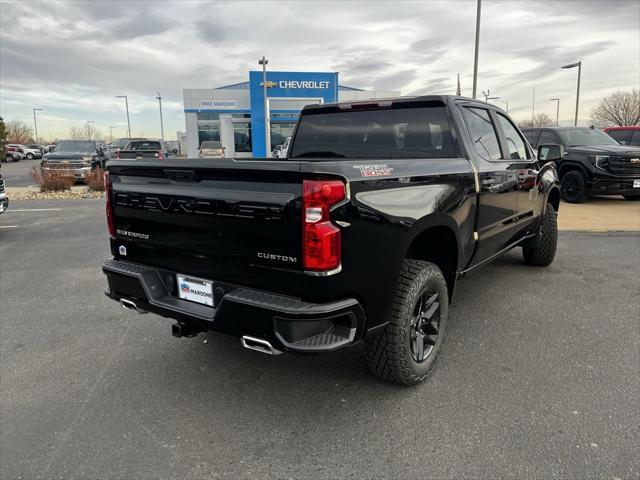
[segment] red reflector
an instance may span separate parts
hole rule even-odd
[[[303,185],[303,263],[305,270],[314,271],[326,271],[333,270],[339,267],[341,262],[341,230],[330,221],[330,207],[345,199],[346,195],[345,183],[338,180],[316,181],[304,180]]]
[[[116,233],[114,219],[112,200],[112,187],[111,183],[110,174],[108,171],[105,171],[103,176],[106,199],[106,212],[107,222],[109,234],[111,237],[115,237]]]
[[[160,159],[164,159],[164,156],[162,151],[159,151],[157,155],[157,158]]]

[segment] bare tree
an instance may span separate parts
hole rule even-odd
[[[556,122],[550,118],[546,113],[540,113],[535,115],[533,122],[529,119],[519,121],[517,125],[521,128],[541,127],[554,126]]]
[[[79,140],[89,140],[104,139],[102,132],[98,129],[91,123],[86,123],[79,127],[71,127],[69,131],[69,135],[70,139]]]
[[[20,120],[13,120],[6,123],[7,143],[14,144],[24,144],[33,143],[33,130],[31,126],[25,122]]]
[[[603,98],[599,103],[592,111],[591,118],[595,126],[602,128],[613,126],[631,126],[640,124],[640,91],[636,89],[629,91],[617,91],[608,96]]]

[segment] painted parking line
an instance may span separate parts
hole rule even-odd
[[[63,209],[61,208],[41,208],[39,209],[15,209],[7,210],[7,212],[26,212],[45,211],[59,211]]]
[[[18,226],[16,225],[8,225],[6,226],[0,226],[0,229],[11,228],[18,228]]]

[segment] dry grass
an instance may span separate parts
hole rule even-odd
[[[90,191],[97,191],[101,192],[105,190],[104,187],[104,180],[103,182],[104,170],[98,167],[86,174],[85,179],[87,185]]]
[[[33,181],[39,185],[41,192],[48,192],[69,190],[75,182],[75,177],[71,171],[62,169],[56,170],[42,171],[39,166],[33,166],[29,173]]]

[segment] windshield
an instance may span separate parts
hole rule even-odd
[[[55,153],[92,153],[96,151],[95,142],[91,141],[62,141],[58,143],[55,149]]]
[[[219,149],[222,147],[221,146],[220,142],[216,141],[203,141],[201,145],[201,149]]]
[[[585,128],[582,129],[558,130],[557,132],[560,136],[564,144],[569,147],[574,146],[587,146],[610,145],[618,145],[619,143],[607,134],[597,129]]]
[[[417,108],[393,108],[366,110],[349,110],[338,112],[322,112],[303,115],[293,142],[293,149],[289,158],[438,158],[454,156],[453,143],[448,120],[443,106],[426,106]]]

